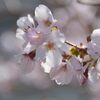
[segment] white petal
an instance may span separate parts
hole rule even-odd
[[[80,84],[81,85],[82,85],[86,82],[87,78],[88,77],[85,77],[83,73],[85,71],[81,69],[80,71],[76,71],[75,75],[76,73],[76,78],[77,78]]]
[[[82,74],[81,73],[80,77],[78,77],[80,85],[83,85],[85,82],[86,84],[87,78]]]
[[[27,16],[29,21],[34,25],[35,25],[34,21],[31,15],[29,13]]]
[[[55,41],[59,41],[63,43],[64,43],[66,39],[65,38],[64,34],[62,33],[58,30],[59,31],[55,31],[51,33],[52,37],[54,40]]]
[[[97,62],[96,67],[97,72],[99,72],[100,74],[100,57]]]
[[[57,66],[61,63],[62,59],[62,57],[59,51],[57,50],[49,50],[47,56],[46,60],[49,65],[53,67]]]
[[[96,47],[93,46],[95,45],[91,42],[90,41],[87,45],[87,51],[90,56],[95,59],[97,59],[99,55],[96,53]]]
[[[100,45],[100,29],[95,29],[97,30],[94,30],[91,36],[92,41],[99,45]]]
[[[42,66],[44,69],[44,71],[49,73],[51,69],[51,68],[59,66],[59,65],[62,61],[62,57],[59,51],[57,50],[49,50],[46,54],[46,60],[45,62],[46,63],[42,62]],[[47,70],[48,68],[48,72]]]
[[[88,74],[88,78],[90,82],[95,83],[99,81],[100,81],[100,77],[97,72],[95,68],[93,67],[92,66],[89,70]]]
[[[51,69],[51,68],[47,63],[43,63],[42,61],[41,65],[44,69],[45,74],[46,73],[50,73]]]
[[[50,33],[48,37],[49,37],[51,42],[52,41],[55,43],[56,47],[60,49],[61,52],[68,52],[69,51],[68,47],[65,43],[65,38],[64,34],[59,31],[55,32]]]
[[[46,53],[46,48],[43,48],[45,47],[41,45],[41,46],[36,49],[36,60],[41,62],[42,61],[46,60],[45,59],[46,54],[45,56]]]
[[[96,54],[97,53],[99,57],[100,55],[100,48],[98,44],[94,44],[93,47],[93,48]]]
[[[28,18],[26,17],[22,17],[18,19],[17,22],[18,27],[22,29],[27,29],[28,28],[27,24]]]
[[[34,21],[33,21],[31,16],[29,15],[27,16],[25,16],[18,19],[17,22],[18,27],[24,30],[24,29],[28,29],[29,27],[33,27],[34,25]]]
[[[68,53],[69,55],[69,47],[64,43],[59,43],[59,45],[57,45],[60,50],[60,51],[62,55],[65,51],[66,55]]]
[[[33,68],[34,70],[35,65],[35,61],[33,61],[29,58],[23,55],[18,55],[16,59],[18,59],[18,63],[17,61],[19,69],[24,73],[26,74],[32,72]]]
[[[73,71],[71,66],[68,62],[66,63],[67,65],[65,69],[63,65],[59,65],[59,66],[52,69],[50,73],[50,76],[52,80],[55,80],[58,85],[70,84],[69,83],[71,82],[73,75]]]
[[[42,45],[45,40],[45,38],[44,34],[40,33],[39,33],[35,35],[32,35],[28,37],[30,42],[32,45],[36,45],[37,47],[41,45]]]
[[[79,60],[75,57],[72,57],[70,60],[71,65],[72,65],[74,70],[81,70],[83,66],[82,65]]]
[[[23,53],[27,53],[27,54],[31,52],[33,49],[34,51],[35,46],[34,48],[28,41],[28,43],[25,48],[24,47]]]
[[[19,39],[24,40],[24,38],[25,32],[22,30],[18,28],[16,31],[16,37]]]
[[[44,5],[40,4],[37,8],[36,6],[35,13],[35,17],[39,25],[39,22],[42,22],[48,20],[52,22],[53,18],[52,14],[48,7],[47,7]]]

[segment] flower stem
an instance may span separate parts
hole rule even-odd
[[[65,41],[65,43],[73,47],[80,49],[82,49],[82,48],[77,46],[77,45],[74,44],[69,42],[70,41]]]

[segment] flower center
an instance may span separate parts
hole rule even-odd
[[[24,53],[26,54],[23,54],[23,56],[30,58],[32,61],[36,55],[36,50],[35,50],[33,51],[32,51],[28,54]]]
[[[52,23],[48,20],[45,20],[44,22],[45,26],[49,27]]]
[[[48,50],[54,49],[55,44],[52,42],[50,41],[45,45]]]

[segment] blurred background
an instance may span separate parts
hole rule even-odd
[[[16,37],[16,28],[17,30],[16,22],[18,18],[25,15],[30,14],[34,16],[34,8],[40,4],[44,4],[50,8],[53,13],[54,16],[58,21],[59,26],[61,30],[65,35],[67,40],[73,43],[77,43],[78,44],[82,43],[86,44],[86,38],[94,29],[99,28],[100,28],[100,0],[0,0],[0,100],[100,100],[99,91],[100,93],[100,83],[93,84],[89,85],[89,84],[83,86],[79,86],[79,85],[74,79],[73,81],[70,85],[64,86],[58,86],[54,83],[56,82],[51,81],[48,75],[43,72],[43,70],[37,67],[32,73],[26,74],[21,73],[16,64],[14,60],[15,59],[15,55],[19,55],[21,48],[21,41],[19,41]]]

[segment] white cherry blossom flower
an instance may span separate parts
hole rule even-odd
[[[72,79],[73,74],[72,73],[72,67],[69,66],[71,66],[67,61],[66,63],[62,61],[64,60],[62,59],[64,59],[62,55],[63,55],[63,53],[68,51],[68,48],[66,44],[65,43],[65,39],[64,34],[59,31],[60,30],[55,27],[54,26],[51,32],[52,33],[48,35],[49,37],[47,39],[45,45],[44,43],[46,50],[47,48],[46,52],[46,56],[45,61],[41,63],[42,68],[43,66],[44,72],[51,74],[50,75],[51,79],[56,81],[57,84],[66,84],[70,83],[70,82]],[[64,71],[63,69],[66,68],[67,70]],[[68,63],[68,69],[67,67],[67,63]],[[61,68],[61,72],[60,70]]]
[[[45,63],[42,62],[42,67],[43,67],[45,72],[50,74],[51,79],[56,81],[56,83],[60,85],[69,84],[71,81],[73,77],[73,76],[77,76],[76,77],[81,85],[85,83],[87,79],[87,77],[85,77],[84,72],[85,72],[85,68],[83,68],[82,64],[78,61],[79,60],[74,57],[71,57],[70,60],[64,60],[63,62],[63,57],[62,57],[60,52],[54,49],[55,50],[50,50],[47,52],[46,59]]]
[[[57,24],[57,20],[55,19],[54,18],[49,8],[44,5],[40,4],[37,8],[36,6],[35,13],[35,18],[38,23],[37,29],[42,32],[46,34],[50,34],[51,32],[51,28],[54,26],[59,26]]]
[[[100,42],[100,29],[95,29],[91,35],[91,39],[88,42],[86,46],[83,46],[83,44],[80,44],[80,46],[75,45],[70,43],[66,41],[66,39],[64,35],[60,30],[60,29],[57,24],[57,20],[55,19],[54,18],[49,8],[44,5],[40,4],[35,10],[35,19],[37,22],[37,27],[33,18],[29,14],[26,16],[22,17],[17,20],[17,24],[18,28],[16,31],[16,37],[24,42],[23,46],[23,50],[21,55],[20,58],[19,66],[22,71],[26,73],[30,73],[38,63],[39,63],[44,70],[44,72],[49,74],[51,79],[56,81],[56,83],[60,85],[69,84],[74,76],[76,77],[80,84],[84,84],[87,80],[88,77],[91,82],[98,81],[100,78],[100,67],[99,69],[100,61],[100,46],[99,48]],[[86,63],[85,65],[83,64]]]
[[[18,19],[17,24],[19,27],[17,30],[16,37],[24,41],[23,47],[25,48],[28,44],[29,43],[32,45],[33,49],[37,49],[35,48],[39,46],[44,42],[45,38],[44,40],[45,37],[44,34],[39,31],[35,28],[34,21],[30,15],[24,17],[22,17]]]
[[[55,44],[53,44],[52,43],[53,47],[49,45],[49,47],[47,51],[46,52],[46,57],[45,61],[41,63],[42,68],[43,66],[44,72],[49,73],[51,79],[56,81],[56,83],[60,85],[60,84],[64,85],[62,84],[67,84],[71,82],[73,74],[72,71],[73,71],[71,65],[67,62],[63,62],[63,59],[62,52],[59,52],[61,51],[57,48],[58,47],[53,45]]]
[[[52,30],[51,33],[52,34],[49,34],[45,43],[44,44],[46,50],[45,53],[46,55],[45,60],[46,58],[45,63],[43,61],[42,65],[45,71],[46,72],[50,72],[51,68],[57,66],[61,63],[63,58],[62,55],[63,53],[67,51],[68,48],[67,47],[65,43],[64,44],[65,38],[64,36],[62,32],[61,34],[60,32],[57,28],[56,30]],[[48,66],[49,67],[44,67],[44,66]],[[49,71],[46,70],[49,69]],[[54,65],[51,65],[52,64]]]

